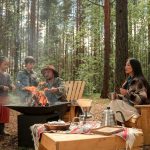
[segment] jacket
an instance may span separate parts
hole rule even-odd
[[[150,100],[147,94],[147,90],[146,87],[145,87],[142,79],[137,77],[135,77],[131,80],[132,79],[128,79],[131,81],[128,83],[127,90],[128,90],[127,94],[123,97],[123,100],[128,102],[129,104],[134,105],[138,105],[149,104],[150,102]],[[128,82],[128,81],[129,80],[125,81]]]
[[[45,92],[46,97],[47,97],[49,102],[52,103],[54,103],[60,101],[66,101],[66,93],[64,84],[62,79],[58,77],[54,78],[54,79],[52,83],[51,83],[47,81],[46,82],[42,82],[42,84],[39,84],[38,87],[39,90],[43,90],[47,88],[50,89],[53,87],[58,88],[58,92],[54,93],[50,93],[47,89]]]
[[[31,94],[28,92],[22,89],[27,86],[37,86],[38,84],[38,80],[36,72],[33,71],[29,72],[25,69],[20,71],[19,71],[17,75],[16,83],[17,93],[21,98],[21,101],[22,99],[24,103],[26,101],[24,100],[31,97]]]

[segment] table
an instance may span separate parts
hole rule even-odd
[[[115,135],[108,136],[102,135],[94,135],[76,134],[68,134],[48,133],[44,133],[42,136],[39,148],[39,150],[121,150],[125,149],[125,141],[119,137]],[[139,147],[143,146],[143,134],[141,130],[139,130],[134,143],[132,150],[138,150],[142,149]]]

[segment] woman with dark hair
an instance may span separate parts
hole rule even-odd
[[[7,72],[6,74],[6,70],[8,69],[9,63],[8,59],[6,57],[2,56],[0,56],[0,136],[4,135],[8,135],[8,132],[7,134],[5,130],[4,132],[4,127],[5,123],[8,123],[9,121],[9,109],[3,106],[7,101],[8,97],[8,93],[10,89],[11,90],[15,88],[11,81],[10,76]]]
[[[120,94],[118,94],[116,95],[116,99],[111,101],[110,106],[112,110],[117,111],[121,111],[123,114],[125,118],[125,121],[129,120],[130,118],[134,116],[138,117],[139,115],[137,109],[133,106],[136,105],[150,104],[150,87],[148,83],[143,74],[140,62],[136,59],[135,58],[131,58],[127,60],[125,68],[125,72],[127,75],[127,79],[120,89]],[[121,116],[119,115],[121,114],[115,114],[116,116],[117,121],[121,122],[123,121]]]

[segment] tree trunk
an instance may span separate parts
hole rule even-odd
[[[0,13],[1,13],[0,16],[0,40],[1,38],[0,43],[0,53],[1,55],[5,55],[5,44],[6,38],[5,40],[6,37],[5,36],[6,32],[6,28],[5,19],[7,19],[3,16],[4,10],[5,12],[4,7],[6,10],[5,6],[6,8],[5,4],[7,1],[6,2],[3,0],[1,2],[0,10],[1,8]]]
[[[28,55],[34,56],[33,55],[35,51],[35,40],[36,42],[35,38],[35,34],[36,30],[35,31],[36,21],[36,14],[35,16],[36,12],[36,0],[32,0],[31,2],[31,6],[30,13],[31,14],[30,17],[30,28],[29,32],[30,30],[29,36],[30,34],[29,46]]]
[[[35,52],[36,63],[38,66],[39,54],[39,43],[38,45],[39,41],[39,16],[40,18],[39,13],[39,6],[40,8],[39,4],[39,0],[37,0],[37,16],[36,29],[36,45],[35,43],[36,47],[36,54]]]
[[[20,40],[19,37],[19,18],[20,14],[19,16],[20,12],[20,8],[19,10],[20,6],[20,0],[17,0],[17,8],[16,9],[17,15],[16,19],[17,17],[16,21],[16,25],[15,38],[15,45],[14,60],[14,77],[16,77],[16,73],[18,72],[18,67],[19,53]]]
[[[77,4],[76,17],[76,34],[78,34],[80,32],[81,28],[81,16],[79,15],[81,15],[80,11],[81,5],[81,1],[79,0],[77,0]],[[75,70],[74,74],[76,74],[78,66],[79,66],[79,58],[80,44],[81,44],[80,41],[81,40],[80,37],[76,37],[76,45],[75,60],[75,68],[74,72]]]
[[[108,94],[109,85],[109,81],[110,75],[109,77],[110,67],[110,54],[111,50],[110,35],[110,0],[105,0],[104,5],[104,17],[105,15],[104,22],[104,46],[105,44],[104,51],[104,69],[103,73],[104,71],[103,78],[103,85],[101,93],[101,97],[104,98],[106,98]]]
[[[73,68],[73,74],[75,78],[77,76],[75,76],[78,71],[79,66],[81,63],[81,54],[84,54],[84,40],[83,36],[84,38],[83,27],[84,29],[83,24],[83,16],[84,10],[83,1],[79,0],[76,0],[76,35],[75,39],[76,41],[75,45],[76,47],[74,55],[74,60],[75,64],[74,62],[75,66]]]
[[[150,84],[150,0],[148,3],[148,15],[149,13],[148,18],[149,16],[148,21],[148,80]]]
[[[115,88],[116,92],[119,92],[119,88],[120,88],[122,84],[125,79],[124,67],[127,59],[128,57],[128,19],[127,3],[128,5],[127,0],[116,0],[116,51],[115,72]]]

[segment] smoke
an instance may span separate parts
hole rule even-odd
[[[17,105],[15,106],[20,105],[18,106],[22,105],[20,106],[24,105],[22,106],[26,105],[26,104],[22,102],[21,97],[14,93],[9,93],[7,104],[10,105]]]

